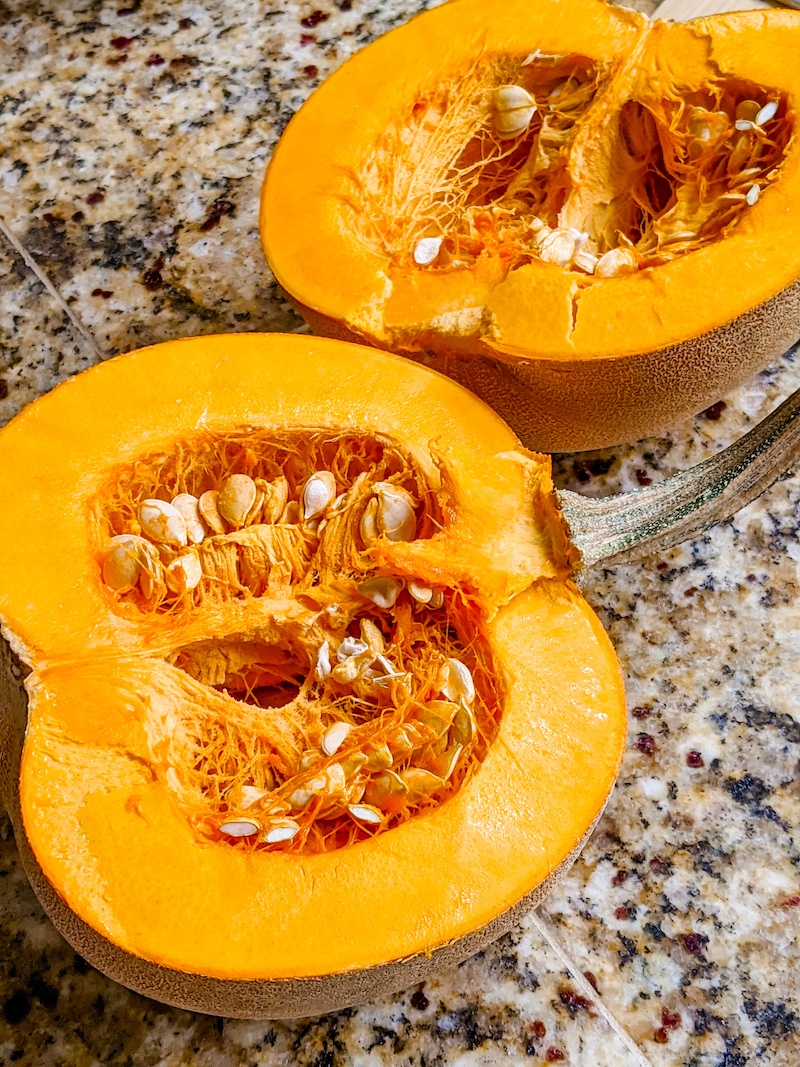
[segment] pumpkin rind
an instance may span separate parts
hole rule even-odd
[[[635,274],[577,284],[574,273],[535,259],[504,274],[497,261],[482,255],[470,270],[408,268],[381,257],[352,232],[357,210],[347,182],[363,155],[412,100],[417,87],[447,79],[475,58],[475,26],[487,27],[482,54],[524,55],[535,50],[588,56],[611,65],[608,113],[636,91],[637,64],[662,68],[685,95],[712,77],[752,83],[786,96],[787,122],[792,124],[800,103],[800,63],[794,35],[800,39],[800,17],[788,11],[740,12],[669,27],[589,0],[562,0],[547,5],[461,0],[418,17],[353,57],[314,93],[288,126],[268,168],[262,193],[261,238],[274,274],[316,332],[368,343],[418,359],[468,384],[500,411],[528,446],[550,451],[590,448],[650,435],[701,409],[780,353],[800,335],[796,305],[798,222],[793,206],[800,188],[800,149],[793,133],[775,179],[727,236]],[[414,57],[400,79],[385,81],[399,52]],[[339,136],[344,114],[351,120],[348,137]],[[368,94],[380,70],[380,91]],[[439,41],[438,55],[421,42]]]
[[[116,359],[61,386],[24,413],[0,434],[0,451],[9,500],[18,500],[31,469],[39,490],[35,509],[19,501],[0,520],[0,541],[11,563],[0,596],[4,633],[27,665],[27,708],[12,654],[6,652],[0,735],[0,781],[33,885],[59,928],[99,969],[143,992],[183,1007],[243,1017],[291,1016],[329,1010],[405,985],[466,956],[510,926],[523,904],[534,904],[571,862],[608,796],[624,742],[624,701],[619,666],[598,621],[568,579],[571,554],[552,500],[547,460],[518,451],[514,437],[493,413],[450,381],[397,359],[330,341],[257,335],[173,342]],[[174,646],[248,631],[265,607],[256,600],[172,616],[122,615],[104,590],[94,554],[88,501],[118,464],[192,433],[201,418],[209,428],[246,424],[347,426],[400,437],[421,454],[434,437],[454,481],[453,514],[443,532],[427,542],[384,543],[380,553],[404,574],[418,574],[423,559],[456,582],[472,580],[485,609],[487,637],[511,682],[497,736],[474,774],[442,805],[355,845],[317,855],[239,850],[198,838],[160,776],[147,727],[168,678],[181,675],[162,658]],[[98,413],[91,429],[80,428],[87,405]],[[448,861],[420,864],[420,857],[440,854]]]

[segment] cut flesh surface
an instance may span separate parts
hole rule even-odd
[[[791,12],[744,12],[674,26],[586,0],[538,5],[464,0],[427,13],[369,47],[330,78],[293,119],[273,156],[262,195],[262,234],[268,258],[279,280],[320,331],[335,332],[337,324],[375,344],[406,352],[493,356],[513,364],[531,354],[548,360],[613,359],[661,349],[705,334],[775,297],[796,280],[798,152],[793,120],[800,104],[799,23]],[[497,137],[491,96],[503,85],[521,86],[535,103],[533,117],[515,140]],[[421,239],[441,242],[433,262],[416,263],[413,252]],[[631,260],[608,276],[595,269],[596,261],[612,252]],[[575,247],[562,264],[552,245],[553,232]],[[400,78],[384,77],[399,52],[405,57]],[[304,205],[302,223],[290,209],[289,198]],[[476,54],[474,26],[487,27]]]
[[[173,1002],[213,1010],[181,985],[180,974],[263,982],[333,976],[437,951],[494,923],[575,854],[611,790],[624,742],[625,713],[620,668],[606,635],[569,578],[576,557],[555,504],[548,458],[525,451],[499,417],[452,381],[402,359],[335,341],[274,335],[243,335],[172,342],[115,359],[60,386],[12,421],[0,435],[0,462],[7,505],[0,514],[0,537],[7,569],[0,597],[3,633],[28,670],[25,742],[0,716],[0,782],[13,820],[32,850],[34,885],[41,874],[58,896],[51,913],[79,950],[134,987],[160,996],[163,971],[134,982],[128,956],[170,969]],[[304,1000],[272,992],[276,1014],[303,1014]],[[335,984],[316,1005],[347,1003]],[[105,940],[99,958],[79,923]],[[233,993],[229,1013],[243,1012]]]

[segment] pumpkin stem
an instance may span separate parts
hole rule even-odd
[[[785,471],[800,449],[800,393],[799,389],[744,437],[716,455],[655,485],[600,499],[590,499],[569,491],[558,491],[557,496],[574,545],[581,552],[581,567],[626,563],[667,550],[730,517],[763,492]]]

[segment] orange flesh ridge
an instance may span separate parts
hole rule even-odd
[[[278,281],[303,305],[379,345],[410,351],[424,348],[437,335],[455,350],[484,345],[512,363],[530,351],[551,359],[621,358],[700,336],[769,299],[796,279],[800,222],[794,209],[799,183],[797,138],[791,130],[791,116],[800,106],[800,55],[794,35],[800,33],[800,20],[790,12],[745,12],[670,27],[588,0],[567,0],[536,6],[514,2],[488,6],[484,0],[461,0],[423,15],[369,47],[334,74],[293,119],[273,157],[262,192],[262,241]],[[608,139],[620,138],[613,122],[626,100],[701,102],[691,94],[714,85],[763,88],[759,101],[784,100],[788,117],[781,138],[791,134],[780,161],[756,180],[761,190],[756,204],[738,208],[737,222],[724,228],[724,237],[692,245],[675,258],[621,277],[597,280],[535,259],[505,273],[501,254],[481,255],[469,270],[402,267],[368,238],[357,236],[358,201],[351,176],[423,88],[460,77],[481,56],[523,57],[536,49],[563,56],[587,56],[613,79],[593,105],[596,125],[578,135],[582,150],[570,158],[579,188],[568,194],[559,225],[583,227],[612,198],[630,187],[624,172],[605,171]],[[383,74],[403,54],[403,78],[386,83]],[[488,25],[479,51],[472,27]],[[289,212],[290,202],[304,204],[302,220]]]
[[[612,648],[594,615],[572,586],[543,579],[500,611],[490,628],[514,681],[496,742],[477,774],[447,804],[382,836],[330,854],[301,857],[259,852],[248,854],[199,842],[163,785],[151,779],[143,722],[148,713],[148,661],[108,663],[49,668],[36,682],[23,766],[21,798],[26,830],[46,874],[72,908],[93,927],[127,950],[166,966],[219,977],[264,979],[322,975],[396,959],[437,947],[490,921],[544,879],[579,841],[611,789],[624,743],[625,723],[622,678]]]

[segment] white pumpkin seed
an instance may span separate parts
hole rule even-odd
[[[594,274],[598,263],[598,257],[594,255],[590,252],[581,248],[576,250],[573,260],[575,266],[589,274]]]
[[[383,814],[379,809],[365,804],[352,804],[348,806],[348,810],[354,818],[364,822],[377,825],[383,821]]]
[[[202,567],[196,553],[192,552],[177,558],[165,568],[165,579],[169,587],[175,592],[182,593],[195,589],[199,584],[203,575]]]
[[[217,490],[209,490],[201,495],[198,502],[200,514],[214,534],[221,535],[225,533],[225,525],[219,511],[218,506],[219,494]]]
[[[255,483],[249,476],[242,474],[234,474],[225,479],[220,488],[216,506],[221,516],[236,529],[241,528],[244,524],[248,514],[254,506],[257,496],[257,491]]]
[[[758,113],[755,118],[756,125],[761,126],[768,122],[775,117],[778,109],[778,103],[775,101],[771,101],[766,104]]]
[[[413,599],[420,603],[425,604],[429,603],[433,595],[433,591],[430,587],[414,581],[409,581],[408,586],[409,592]]]
[[[318,681],[322,681],[331,671],[331,666],[329,652],[329,644],[326,638],[318,650],[316,659],[315,670],[315,676]]]
[[[392,541],[411,541],[415,538],[416,526],[416,518],[412,504],[392,486],[391,484],[375,486],[378,501],[377,516],[377,525],[379,532]]]
[[[328,756],[332,756],[342,745],[353,728],[349,723],[343,722],[336,722],[325,731],[322,739],[321,746],[324,753]]]
[[[173,545],[185,546],[188,541],[187,525],[181,513],[171,504],[158,499],[147,499],[139,506],[138,517],[140,525],[146,536],[155,542]]]
[[[364,617],[359,622],[362,641],[377,655],[383,652],[385,645],[384,639],[380,630],[377,626],[371,619]]]
[[[301,809],[308,805],[315,794],[310,789],[302,788],[298,788],[289,796],[288,801],[292,808]]]
[[[104,583],[120,594],[130,592],[137,585],[142,569],[141,554],[143,547],[153,548],[145,539],[136,535],[117,535],[111,539],[103,564],[102,575]]]
[[[492,104],[494,124],[497,136],[502,140],[515,138],[526,131],[536,111],[536,106],[533,98],[522,86],[506,84],[495,89],[492,96]]]
[[[745,119],[735,121],[735,129],[739,131],[748,131],[756,128],[756,122],[746,119]]]
[[[199,502],[198,498],[188,493],[182,493],[173,498],[172,504],[182,515],[186,523],[189,544],[197,544],[202,542],[206,535],[206,526],[202,519],[199,509]]]
[[[357,590],[361,595],[370,600],[382,609],[389,609],[393,607],[403,587],[402,582],[389,577],[375,577],[357,585]]]
[[[545,262],[552,263],[558,266],[565,267],[570,263],[576,250],[576,240],[567,229],[554,229],[544,238],[539,246],[539,256]]]
[[[444,591],[441,589],[434,589],[428,606],[432,609],[437,609],[442,607],[444,602]]]
[[[265,834],[265,841],[271,844],[291,840],[299,831],[300,827],[291,820],[282,820],[274,826]]]
[[[424,237],[417,242],[414,248],[413,257],[416,264],[423,266],[430,265],[438,257],[443,239],[440,237]]]
[[[759,186],[754,184],[750,188],[745,197],[747,205],[752,206],[758,201],[760,191]]]
[[[377,518],[378,499],[373,496],[369,500],[362,514],[359,525],[359,531],[362,543],[365,547],[378,537]]]
[[[250,836],[258,832],[259,828],[259,824],[248,820],[231,820],[220,825],[219,830],[228,836],[236,838]]]
[[[330,471],[322,470],[312,475],[305,484],[302,495],[303,511],[303,517],[306,522],[322,515],[336,497],[336,489],[334,476]]]
[[[635,272],[638,268],[637,260],[630,250],[622,248],[617,248],[609,251],[600,257],[596,265],[594,275],[605,278],[613,278],[628,273]]]
[[[445,680],[440,689],[441,693],[446,699],[455,703],[464,700],[468,703],[473,703],[475,696],[474,683],[469,669],[458,659],[452,657],[448,658],[448,670]]]

